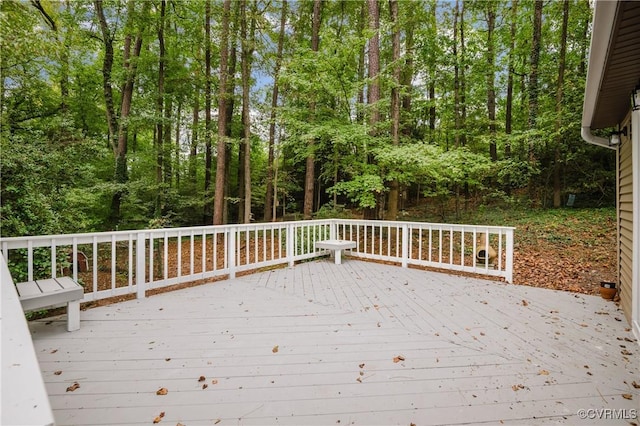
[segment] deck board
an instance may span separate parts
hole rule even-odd
[[[637,409],[640,393],[630,385],[638,379],[639,348],[616,305],[600,298],[347,259],[339,266],[326,259],[83,311],[81,330],[67,334],[63,317],[33,321],[30,326],[57,424],[150,424],[160,412],[166,412],[161,424],[270,424],[502,424],[582,423],[576,415],[579,408]],[[75,381],[81,386],[71,393],[65,390]],[[163,386],[170,391],[161,397],[154,393]],[[393,362],[396,355],[403,355],[405,361]],[[632,401],[621,397],[627,393],[634,395]],[[610,424],[629,424],[625,419]]]

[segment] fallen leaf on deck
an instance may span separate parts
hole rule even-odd
[[[58,350],[59,349],[55,349],[51,351],[50,354],[55,354]]]
[[[622,397],[628,400],[632,400],[633,399],[633,395],[631,394],[622,394]]]
[[[361,363],[360,365],[359,363],[359,368],[364,368],[365,364],[366,363]]]
[[[513,391],[518,391],[525,388],[524,385],[520,384],[516,384],[518,385],[513,385],[512,388]]]
[[[275,353],[277,353],[279,351],[279,347],[280,346],[276,345],[272,348],[272,352]]]
[[[582,327],[588,327],[588,324],[582,323],[579,325]]]
[[[156,393],[156,395],[167,395],[168,393],[168,389],[163,387],[159,389],[158,389]]]
[[[177,423],[176,426],[186,426],[181,423]]]
[[[619,318],[617,317],[616,317],[614,317],[615,320],[619,322],[623,321]]]
[[[548,375],[550,374],[549,371],[542,369],[544,370],[540,370],[538,373],[538,375]]]
[[[626,355],[633,355],[633,353],[625,349],[626,350],[622,350],[621,353],[621,354]]]
[[[198,380],[198,382],[202,382],[206,380],[205,376],[200,376]]]
[[[640,384],[636,383],[638,382],[633,381],[632,384],[633,387],[637,389],[640,389]]]
[[[527,306],[530,304],[525,300],[523,298],[522,303],[522,305],[526,307]]]
[[[56,371],[55,370],[54,375],[61,375],[62,373],[62,371],[60,370]]]
[[[66,392],[72,392],[79,388],[80,386],[78,382],[74,382],[74,384],[68,387],[67,386]]]
[[[359,377],[355,380],[361,383],[362,381],[361,377]]]
[[[206,383],[202,385],[202,388],[203,390],[207,388],[208,387],[208,383],[207,385]]]
[[[398,362],[406,360],[405,359],[405,357],[401,355],[399,355],[395,357],[394,356],[393,361],[394,363],[398,363]]]
[[[221,419],[215,419],[217,420],[213,423],[216,424],[217,424],[221,422]]]
[[[165,358],[165,362],[166,360],[167,362],[171,360],[171,358]]]
[[[212,385],[213,383],[214,385],[218,383],[218,380],[217,379],[213,379],[212,381]]]
[[[156,416],[153,421],[154,424],[156,424],[160,422],[161,421],[161,417],[160,416]]]

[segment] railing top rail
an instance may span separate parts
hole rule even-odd
[[[140,233],[186,232],[197,231],[221,231],[232,228],[238,229],[267,228],[282,228],[292,225],[309,225],[338,223],[375,225],[384,226],[401,226],[405,225],[430,226],[436,228],[443,228],[484,229],[497,231],[510,230],[515,230],[515,227],[465,224],[434,223],[430,222],[406,221],[366,220],[362,219],[317,219],[313,220],[278,222],[262,222],[246,224],[204,225],[187,227],[129,230],[108,231],[84,233],[10,237],[0,237],[0,243],[7,243],[24,241],[29,240],[34,241],[43,241],[59,239],[70,239],[74,238],[83,239],[90,238],[96,236],[123,236],[136,235]]]
[[[333,221],[341,223],[342,222],[358,224],[379,224],[385,226],[389,225],[394,226],[410,225],[429,226],[447,228],[451,227],[466,228],[477,228],[493,230],[515,230],[515,227],[507,226],[484,225],[474,224],[439,223],[431,222],[409,221],[400,221],[376,220],[354,219],[332,219]]]

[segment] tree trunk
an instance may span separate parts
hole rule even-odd
[[[243,103],[242,113],[244,133],[243,138],[245,147],[243,168],[244,170],[244,202],[243,223],[251,223],[251,133],[250,110],[250,86],[251,58],[253,54],[253,46],[255,33],[256,17],[255,2],[253,2],[250,34],[247,34],[246,0],[242,0],[240,7],[241,19],[241,36],[242,50],[241,59],[242,81]]]
[[[456,0],[454,13],[453,30],[453,47],[454,73],[454,127],[455,145],[456,147],[460,146],[461,121],[460,104],[460,61],[458,51],[459,28],[458,24],[460,12],[459,4],[459,0]]]
[[[558,60],[558,73],[556,97],[556,121],[555,126],[556,136],[554,156],[553,181],[553,205],[556,209],[561,206],[561,154],[560,150],[562,141],[562,136],[560,131],[562,124],[562,110],[565,68],[566,64],[566,51],[569,11],[570,2],[563,2],[563,15],[560,46],[560,54]]]
[[[514,72],[514,65],[516,30],[518,0],[513,0],[511,6],[510,39],[510,43],[508,57],[508,66],[507,89],[506,100],[505,123],[505,133],[509,136],[512,132],[513,100]],[[505,145],[505,157],[507,158],[511,157],[511,144],[508,136]]]
[[[205,94],[205,166],[204,189],[204,198],[205,196],[204,206],[203,223],[210,224],[213,217],[210,203],[212,198],[211,189],[212,149],[212,140],[211,136],[212,132],[211,123],[212,119],[211,114],[212,101],[211,94],[212,90],[211,61],[211,0],[205,0]]]
[[[122,94],[119,120],[114,108],[112,88],[111,75],[113,63],[113,38],[108,27],[101,1],[95,0],[95,5],[102,32],[105,49],[105,57],[103,61],[103,87],[109,125],[110,138],[114,152],[115,162],[114,182],[118,185],[111,199],[110,221],[113,227],[117,227],[120,221],[121,215],[120,210],[121,202],[126,190],[125,186],[128,182],[127,157],[128,118],[130,114],[138,60],[142,45],[142,26],[138,27],[134,42],[130,33],[126,34],[124,42],[123,61],[125,79],[121,87]],[[144,23],[144,19],[134,19],[135,5],[134,0],[129,0],[127,7],[126,27],[132,30],[134,21]],[[142,16],[146,18],[149,7],[149,1],[143,4]]]
[[[157,31],[159,46],[158,75],[156,107],[156,125],[154,143],[156,151],[156,184],[158,188],[156,194],[154,217],[158,218],[162,216],[164,208],[165,189],[163,183],[164,146],[163,148],[164,139],[163,135],[164,129],[163,123],[164,109],[164,99],[165,59],[166,55],[165,51],[164,34],[164,30],[166,6],[166,0],[161,0],[160,14]]]
[[[225,178],[226,138],[226,107],[228,71],[228,49],[229,27],[229,13],[231,0],[224,0],[222,23],[222,28],[220,40],[220,57],[218,117],[217,165],[216,170],[216,182],[214,204],[214,212],[213,225],[219,225],[223,224],[223,219]]]
[[[401,131],[404,136],[412,136],[414,124],[411,117],[412,103],[412,82],[414,71],[414,19],[414,7],[407,7],[407,25],[405,29],[405,59],[401,77],[401,84],[403,93],[402,98],[402,106]],[[430,100],[432,83],[435,91],[435,80],[432,74],[430,74]],[[435,106],[433,112],[435,113]]]
[[[497,134],[496,119],[496,103],[495,80],[495,56],[494,35],[496,15],[495,9],[496,5],[494,1],[486,1],[487,11],[486,10],[487,29],[487,73],[486,77],[487,81],[487,107],[489,124],[490,144],[489,148],[491,160],[495,162],[498,159],[497,154],[496,132]]]
[[[368,74],[370,82],[368,89],[368,104],[370,108],[370,115],[369,119],[370,131],[370,136],[377,136],[377,126],[380,119],[380,112],[376,104],[380,99],[380,87],[379,76],[380,70],[379,57],[380,53],[379,32],[379,9],[378,0],[368,0],[369,22],[369,28],[373,34],[369,40],[368,67]],[[377,219],[376,208],[364,208],[364,219]],[[370,163],[374,160],[367,152],[367,162]]]
[[[197,151],[199,135],[198,125],[199,127],[199,110],[200,106],[199,99],[200,92],[199,91],[199,81],[197,72],[195,72],[194,81],[193,108],[192,129],[190,145],[189,162],[189,167],[188,171],[189,177],[189,182],[191,187],[191,191],[195,191],[197,187]]]
[[[274,199],[274,156],[276,123],[276,111],[278,104],[278,92],[279,88],[278,81],[282,60],[287,9],[287,1],[283,0],[282,5],[280,23],[280,27],[274,74],[274,79],[271,103],[271,107],[269,127],[268,159],[264,218],[265,222],[269,222],[276,219],[275,213],[273,215]]]
[[[528,125],[529,130],[533,130],[536,126],[537,115],[539,106],[538,99],[539,92],[538,81],[538,72],[541,44],[542,12],[543,0],[535,0],[532,46],[530,56],[530,67],[528,92],[529,96]],[[535,166],[536,159],[534,138],[529,137],[528,151],[529,162],[531,166]],[[529,194],[530,200],[535,202],[537,198],[535,192],[533,177],[530,177],[529,184]]]
[[[306,220],[312,218],[314,197],[315,171],[314,140],[312,137],[308,142],[308,151],[306,161],[306,166],[303,215]],[[321,18],[321,12],[322,0],[314,0],[312,26],[311,50],[314,52],[319,52],[319,34]],[[310,104],[310,120],[314,120],[316,106],[315,95],[312,94],[313,98]]]
[[[400,65],[400,31],[398,19],[398,0],[389,0],[390,15],[392,30],[392,53],[393,73],[393,77],[391,93],[391,131],[392,143],[395,147],[399,145],[400,131]],[[396,220],[398,212],[399,192],[399,185],[397,179],[390,181],[386,220]]]

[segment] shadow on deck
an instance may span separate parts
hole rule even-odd
[[[327,259],[84,311],[80,331],[66,333],[64,317],[34,321],[30,325],[57,424],[152,424],[155,419],[169,425],[256,424],[378,424],[589,423],[578,416],[580,409],[612,409],[618,425],[637,421],[639,390],[632,385],[638,380],[638,345],[617,306],[601,298],[347,259],[341,266]],[[161,388],[168,390],[166,395],[155,394]],[[590,421],[602,425],[602,418]]]

